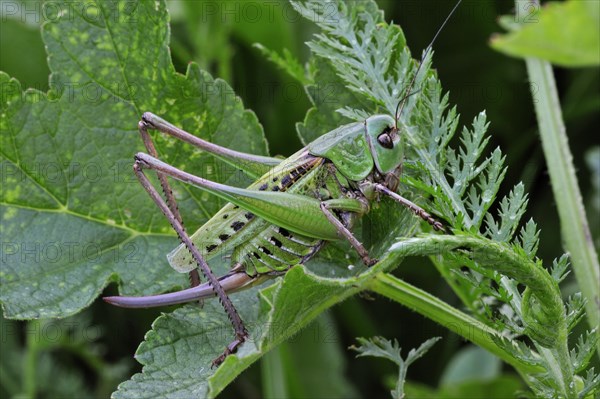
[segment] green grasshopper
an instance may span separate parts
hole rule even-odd
[[[396,193],[403,162],[402,132],[398,127],[398,120],[409,94],[397,104],[395,117],[375,114],[364,121],[341,126],[320,137],[285,160],[237,152],[203,140],[148,112],[144,113],[138,127],[147,152],[135,154],[134,171],[138,180],[167,218],[181,240],[181,245],[167,255],[170,265],[180,272],[189,272],[193,287],[178,292],[142,297],[113,296],[103,298],[110,304],[125,307],[151,307],[189,302],[217,295],[234,327],[235,338],[212,364],[218,365],[247,339],[248,333],[242,320],[227,294],[259,283],[269,278],[283,274],[293,266],[306,263],[329,241],[346,239],[358,253],[365,265],[370,266],[376,262],[351,231],[356,220],[367,213],[372,202],[384,195],[407,207],[437,230],[443,230],[443,225],[420,207]],[[257,179],[245,189],[217,183],[180,170],[161,161],[149,133],[150,128],[179,139],[230,163],[234,163],[247,174]],[[226,200],[227,204],[191,236],[187,234],[167,177],[190,184]],[[230,272],[217,279],[206,261],[225,251],[232,251]],[[161,196],[145,174],[144,169],[155,170],[165,197]],[[423,59],[407,89],[409,93],[423,64]],[[200,284],[198,269],[202,271],[208,282]],[[422,57],[430,52],[435,36]]]

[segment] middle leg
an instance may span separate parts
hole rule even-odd
[[[371,266],[375,264],[379,260],[370,258],[368,252],[364,246],[358,240],[352,233],[335,215],[331,210],[336,208],[332,206],[326,202],[322,202],[320,206],[323,213],[328,220],[338,231],[355,249],[362,258],[363,262],[366,266]]]

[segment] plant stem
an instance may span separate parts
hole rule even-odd
[[[26,345],[25,356],[23,364],[23,388],[25,393],[25,397],[30,398],[36,398],[36,373],[37,365],[38,349],[40,338],[41,324],[39,320],[32,320],[27,322],[26,339]]]
[[[525,373],[530,372],[540,372],[542,369],[521,362],[495,344],[493,336],[501,336],[500,333],[426,292],[403,281],[387,273],[379,273],[371,281],[368,288],[377,293],[400,303],[412,309],[438,323],[466,339],[486,349],[514,367],[520,372]]]
[[[289,397],[289,394],[284,371],[285,371],[285,365],[282,356],[287,344],[283,343],[267,353],[261,360],[261,370],[263,393],[266,398],[278,398],[285,399]]]
[[[560,348],[556,350],[545,348],[539,345],[535,345],[539,354],[545,358],[545,364],[549,366],[547,371],[551,375],[553,380],[559,384],[561,388],[561,397],[570,398],[577,398],[577,394],[575,390],[575,386],[571,383],[573,380],[573,369],[569,355],[566,339],[562,344]]]
[[[569,147],[552,68],[548,62],[533,58],[526,58],[527,69],[530,81],[543,149],[552,185],[554,197],[557,205],[561,228],[562,237],[564,241],[566,250],[571,258],[574,272],[583,295],[587,301],[586,306],[587,320],[592,328],[598,327],[600,323],[600,267],[587,220],[572,161],[572,156]],[[600,357],[600,338],[597,347],[597,352]],[[515,4],[519,8],[519,0]],[[600,329],[596,332],[600,335]]]
[[[390,249],[391,255],[382,260],[381,264],[395,261],[396,257],[416,255],[421,256],[435,255],[452,251],[469,251],[469,256],[482,267],[492,269],[523,284],[531,290],[539,301],[544,311],[552,319],[545,322],[554,326],[553,331],[547,331],[548,338],[564,333],[566,337],[566,319],[565,310],[560,291],[556,282],[544,268],[522,255],[512,250],[510,246],[506,244],[474,236],[465,235],[457,236],[429,234],[404,240],[393,245]]]

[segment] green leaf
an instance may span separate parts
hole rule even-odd
[[[383,14],[373,0],[349,4],[342,2],[324,4],[318,1],[291,2],[295,9],[307,19],[316,22],[324,33],[317,34],[315,40],[307,43],[313,53],[320,57],[329,60],[339,76],[345,83],[346,87],[370,103],[370,110],[380,106],[390,114],[394,114],[396,105],[407,85],[407,69],[411,61],[402,32],[397,25],[384,23]],[[398,51],[402,51],[399,59]]]
[[[268,154],[263,133],[254,114],[246,111],[225,82],[211,77],[191,64],[185,76],[175,73],[169,57],[167,13],[163,2],[144,1],[139,3],[99,3],[89,8],[98,12],[91,21],[90,15],[69,14],[45,24],[43,31],[52,76],[49,94],[32,91],[22,93],[19,83],[1,73],[0,83],[4,89],[2,103],[1,162],[4,180],[0,208],[3,224],[3,248],[0,298],[7,318],[65,317],[89,305],[110,281],[121,281],[121,292],[136,295],[160,292],[186,285],[186,277],[173,272],[167,265],[165,255],[177,245],[177,240],[168,223],[132,176],[132,155],[143,149],[136,124],[143,111],[151,111],[212,142],[249,153]],[[232,168],[187,146],[176,146],[172,139],[156,138],[161,158],[174,165],[229,184],[245,185],[248,181]],[[174,185],[188,228],[193,230],[219,209],[222,203],[182,185]]]
[[[576,348],[572,349],[570,353],[574,369],[576,373],[579,372],[584,371],[591,359],[594,353],[594,349],[596,345],[597,341],[597,335],[595,330],[586,331],[585,335],[580,335],[577,343]]]
[[[296,124],[298,135],[302,143],[306,145],[327,132],[343,124],[352,122],[352,120],[334,111],[341,107],[350,104],[356,104],[360,100],[351,91],[346,88],[342,79],[336,75],[335,71],[329,63],[321,59],[313,59],[312,66],[312,77],[313,83],[306,86],[306,90],[313,106],[307,113],[303,122]]]
[[[501,200],[499,214],[501,223],[497,223],[489,213],[486,221],[487,227],[486,235],[495,241],[502,241],[506,242],[511,239],[526,209],[527,199],[522,183],[518,183],[509,194]]]
[[[491,41],[492,48],[509,55],[521,58],[536,57],[564,67],[578,67],[600,65],[600,53],[598,49],[600,45],[600,4],[595,1],[587,1],[572,0],[561,3],[555,2],[547,2],[540,11],[536,5],[522,3],[517,15],[519,24],[510,24],[513,31],[507,34],[495,36]]]
[[[323,59],[335,70],[337,77],[354,99],[347,94],[341,96],[336,93],[332,98],[332,103],[339,104],[337,111],[351,120],[364,120],[365,115],[380,113],[395,114],[397,105],[400,99],[407,94],[409,84],[417,70],[408,50],[404,36],[398,26],[384,23],[383,14],[372,0],[354,4],[350,7],[344,2],[322,4],[320,1],[292,2],[293,6],[306,18],[315,22],[321,28],[323,33],[316,35],[314,40],[308,43],[313,53]],[[422,61],[424,65],[414,83],[414,87],[422,87],[425,78],[431,73],[428,69],[430,57]],[[410,115],[415,104],[415,99],[409,97],[403,109],[405,115]],[[309,111],[304,126],[308,126],[314,109]],[[303,133],[301,124],[298,129],[301,136],[307,136]]]
[[[143,372],[134,376],[131,380],[121,384],[114,396],[118,398],[131,398],[169,396],[215,397],[245,369],[267,352],[295,334],[314,320],[323,311],[361,290],[361,286],[367,283],[374,274],[395,264],[394,262],[383,263],[360,276],[343,279],[330,279],[308,274],[303,267],[294,267],[272,285],[259,291],[255,288],[233,295],[232,300],[249,329],[251,337],[235,354],[228,356],[223,364],[216,370],[209,368],[212,361],[233,338],[231,324],[217,301],[207,301],[201,310],[197,305],[188,305],[173,312],[159,317],[136,354],[136,359],[144,365]]]
[[[217,301],[207,301],[203,308],[193,305],[187,305],[156,319],[150,331],[134,356],[144,366],[143,372],[135,375],[128,381],[121,384],[112,397],[119,398],[188,397],[215,397],[214,391],[211,395],[207,379],[216,371],[210,367],[215,355],[220,353],[231,339],[232,331],[226,315]],[[250,363],[258,358],[256,345],[259,338],[255,334],[260,334],[260,330],[252,329],[254,319],[247,319],[261,306],[268,305],[253,298],[256,292],[248,291],[232,297],[233,302],[243,318],[247,321],[253,334],[252,339],[241,348],[238,354],[244,360],[233,362],[233,358],[229,357],[222,368],[229,372],[220,374],[221,378],[218,390],[223,388],[237,374],[232,374],[232,370],[241,370]]]
[[[578,398],[583,399],[587,399],[596,398],[598,393],[600,390],[600,374],[595,374],[594,369],[593,367],[587,371],[585,379],[581,378],[578,379],[578,386],[581,381],[583,386],[579,392]]]
[[[537,226],[534,221],[530,218],[521,230],[520,235],[520,239],[521,245],[524,250],[530,258],[534,257],[537,251],[539,244],[539,230],[537,230]],[[559,281],[565,276],[564,273],[566,273],[566,268],[568,264],[566,261],[566,256],[564,262],[562,262],[563,258],[561,256],[561,266],[560,270],[555,266],[552,273],[553,277]]]

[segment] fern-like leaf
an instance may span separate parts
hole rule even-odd
[[[579,399],[585,399],[589,397],[597,398],[600,390],[600,374],[596,374],[593,367],[587,370],[585,379],[583,379],[583,388],[579,391],[578,396]]]
[[[569,259],[568,255],[564,254],[558,260],[554,259],[551,271],[552,276],[558,284],[563,281],[570,272],[568,269],[569,267]]]
[[[585,298],[578,292],[568,297],[566,303],[567,311],[566,313],[568,330],[571,330],[577,325],[584,315],[585,309]]]
[[[582,372],[588,365],[590,360],[594,353],[596,344],[598,339],[595,329],[590,331],[587,331],[585,335],[580,335],[575,348],[570,351],[571,359],[574,369],[576,373]]]
[[[397,123],[407,148],[401,189],[417,197],[415,202],[444,221],[461,245],[452,246],[429,257],[465,306],[481,322],[505,336],[496,343],[522,364],[539,367],[539,372],[527,374],[527,381],[535,395],[575,397],[574,378],[567,348],[568,331],[580,318],[581,301],[575,295],[565,307],[557,284],[566,274],[566,258],[555,262],[551,276],[536,255],[540,233],[533,221],[523,222],[528,200],[523,184],[518,184],[493,208],[506,172],[505,157],[499,148],[488,150],[488,122],[484,111],[475,117],[470,127],[458,130],[458,116],[455,108],[449,106],[450,94],[444,93],[434,71],[430,69],[433,53],[426,54],[420,65],[411,59],[399,30],[386,24],[372,1],[348,4],[342,1],[311,1],[294,2],[294,6],[302,15],[316,23],[322,30],[308,45],[325,65],[321,70],[331,69],[344,84],[356,101],[348,101],[348,94],[336,102],[338,113],[349,120],[362,120],[375,113],[386,112],[393,116],[399,99],[405,92],[409,81],[415,76],[416,95],[408,97]],[[323,110],[322,104],[314,100],[315,107]],[[528,341],[520,341],[520,335],[527,335]]]
[[[357,347],[353,346],[349,347],[359,353],[356,357],[370,356],[388,359],[396,364],[399,368],[399,374],[397,383],[394,389],[391,393],[394,399],[400,399],[404,397],[404,387],[408,366],[421,357],[441,338],[437,337],[429,339],[415,349],[411,349],[404,360],[401,355],[401,349],[396,339],[391,341],[381,337],[374,337],[370,339],[360,338],[356,338],[361,345]]]
[[[530,219],[521,230],[520,235],[520,244],[523,249],[527,255],[530,259],[534,259],[536,253],[539,245],[539,231],[537,230],[537,226],[533,219]]]

